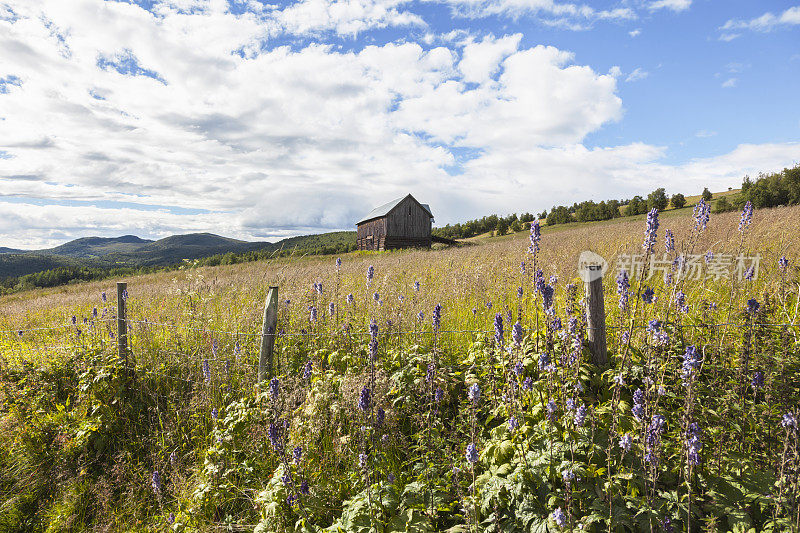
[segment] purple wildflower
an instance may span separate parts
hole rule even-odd
[[[652,252],[657,238],[657,230],[659,226],[658,215],[658,210],[654,208],[648,213],[645,234],[645,238],[643,244],[643,250],[647,253]]]
[[[347,304],[353,304],[354,300],[354,297],[352,293],[351,293],[347,295],[345,299]]]
[[[202,369],[204,377],[204,378],[207,383],[211,381],[211,377],[209,363],[207,359],[204,359],[202,363]]]
[[[532,390],[533,386],[533,381],[531,377],[527,377],[523,380],[523,384],[522,386],[523,390]]]
[[[152,475],[151,484],[153,491],[156,495],[161,495],[162,488],[159,471],[155,470]]]
[[[280,383],[278,378],[271,378],[269,385],[269,390],[270,396],[273,401],[277,400],[279,393],[279,389]]]
[[[550,363],[550,358],[548,353],[544,352],[539,355],[539,359],[538,364],[540,370],[546,368]]]
[[[513,341],[516,346],[520,346],[523,336],[523,329],[519,321],[517,321],[512,328],[512,337]]]
[[[622,312],[626,311],[628,306],[629,290],[630,285],[628,276],[626,270],[621,270],[616,279],[617,285],[617,292],[619,295],[619,307]]]
[[[785,255],[779,259],[778,263],[780,270],[784,271],[785,272],[787,270],[789,262]]]
[[[358,408],[365,412],[369,410],[370,406],[370,390],[368,386],[364,386],[361,391],[358,403]]]
[[[438,332],[440,327],[441,319],[441,309],[442,309],[441,305],[437,303],[433,310],[432,317],[432,323],[434,332]]]
[[[107,297],[106,292],[102,292],[101,295],[101,301],[104,303],[108,302],[107,301]]]
[[[213,408],[211,412],[212,418],[212,419],[217,420],[219,415],[217,407]]]
[[[752,281],[754,279],[755,275],[755,268],[754,266],[750,266],[750,267],[746,269],[743,275],[744,279],[748,281]]]
[[[539,250],[539,243],[541,238],[540,227],[538,220],[534,220],[531,224],[530,233],[530,246],[528,250],[530,254],[536,255]]]
[[[379,407],[376,410],[375,419],[375,423],[377,427],[382,427],[385,421],[385,412],[383,408]]]
[[[747,201],[742,211],[739,226],[739,231],[743,232],[750,226],[752,222],[753,212],[753,207],[751,202]]]
[[[583,427],[585,421],[586,415],[586,408],[582,403],[577,409],[575,413],[574,420],[576,427]]]
[[[302,455],[302,447],[300,446],[296,446],[293,450],[293,459],[295,463],[299,463],[301,459]]]
[[[649,287],[646,287],[644,291],[642,293],[642,301],[647,304],[652,304],[654,299],[655,293],[653,289]]]
[[[468,388],[468,399],[474,403],[477,403],[480,399],[481,394],[479,384],[475,383]]]
[[[785,413],[782,418],[781,425],[788,430],[792,429],[797,430],[797,421],[793,413]]]
[[[281,437],[281,427],[273,422],[270,422],[268,429],[268,438],[271,444],[276,450],[280,450],[282,446]]]
[[[559,506],[551,515],[553,519],[559,528],[563,528],[567,521],[567,517]]]
[[[557,415],[558,407],[555,401],[551,400],[546,404],[546,415],[548,419],[552,422],[558,419]]]
[[[417,316],[418,321],[422,322],[423,320],[424,322],[424,312],[420,311]]]
[[[366,277],[368,286],[370,285],[373,279],[374,275],[374,268],[371,264],[367,269],[367,273]]]
[[[632,436],[626,433],[622,437],[619,442],[620,448],[625,452],[629,452],[631,448],[633,440]]]
[[[310,321],[315,322],[317,321],[317,310],[315,306],[309,306],[310,316]]]
[[[706,229],[710,216],[711,209],[710,204],[706,203],[704,199],[701,199],[699,203],[694,207],[693,217],[695,221],[695,225],[696,229],[703,231]]]
[[[633,393],[633,402],[632,413],[634,417],[637,421],[641,423],[644,419],[645,415],[645,403],[644,392],[640,387]]]
[[[700,367],[702,362],[702,356],[699,350],[693,345],[689,345],[686,349],[684,357],[684,361],[682,367],[682,375],[684,386],[687,386],[692,378],[696,375],[697,371]]]
[[[517,295],[520,300],[522,298],[524,294],[524,290],[522,286],[519,286],[517,290]]]
[[[474,443],[470,443],[466,448],[465,457],[468,462],[472,464],[476,463],[478,460],[478,454],[476,445]]]
[[[497,345],[502,346],[503,342],[504,333],[503,326],[503,318],[501,314],[497,313],[494,321],[495,335],[494,337]]]
[[[665,234],[665,245],[666,253],[672,253],[675,249],[675,245],[674,238],[673,234],[670,229],[666,229]]]
[[[301,494],[306,495],[308,495],[310,491],[309,486],[307,480],[303,480],[300,486],[300,490]]]
[[[513,416],[508,419],[508,427],[509,431],[513,433],[519,427],[519,423],[516,417],[514,416]]]
[[[415,281],[414,284],[414,288],[415,292],[419,292],[420,288],[420,284],[419,281]]]
[[[329,305],[329,314],[330,316],[334,316],[335,314],[335,304],[332,302],[330,302]]]
[[[751,314],[753,314],[757,313],[760,307],[759,303],[756,299],[752,298],[754,299],[749,299],[747,303],[747,312]]]
[[[689,426],[686,443],[688,455],[688,460],[691,465],[697,465],[700,461],[700,451],[703,446],[701,439],[702,433],[701,433],[697,424],[692,422]]]
[[[304,366],[302,375],[303,379],[310,379],[312,375],[313,367],[313,362],[309,359],[305,364]]]
[[[756,371],[751,381],[751,386],[756,390],[763,388],[765,379],[763,373],[759,371]]]
[[[342,262],[341,258],[338,258],[338,256],[335,262],[337,270],[338,269],[341,267],[342,263]]]

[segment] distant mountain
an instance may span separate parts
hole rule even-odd
[[[281,250],[296,250],[301,253],[323,253],[327,247],[346,245],[355,242],[355,232],[333,232],[324,234],[301,236],[284,239],[275,243],[263,242],[251,242],[228,238],[208,233],[200,233],[170,236],[156,241],[148,240],[131,235],[110,238],[98,237],[80,238],[50,249],[29,251],[0,248],[0,279],[20,276],[62,267],[81,268],[137,267],[144,266],[166,266],[178,263],[185,259],[199,259],[224,254],[262,251],[269,253]]]
[[[90,237],[80,238],[50,249],[38,250],[36,253],[47,255],[54,255],[78,258],[85,258],[94,259],[117,253],[131,253],[154,241],[144,239],[131,235],[124,236],[111,238],[95,237]]]
[[[171,236],[157,241],[151,241],[139,246],[133,250],[108,254],[105,259],[114,263],[139,266],[156,266],[173,264],[186,259],[195,259],[230,252],[236,253],[272,247],[273,243],[263,242],[250,242],[223,237],[208,233],[191,234]]]

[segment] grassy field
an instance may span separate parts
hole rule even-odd
[[[667,285],[660,274],[617,288],[615,262],[621,254],[641,254],[646,216],[542,228],[539,253],[530,255],[528,234],[474,239],[475,245],[425,251],[342,254],[339,268],[331,256],[289,258],[143,275],[127,280],[131,351],[126,369],[115,357],[115,289],[109,280],[24,292],[0,298],[0,531],[160,530],[357,531],[670,531],[791,531],[798,523],[798,435],[784,415],[795,416],[800,380],[797,319],[800,206],[756,211],[753,224],[741,233],[738,213],[713,214],[706,230],[698,232],[691,208],[661,212],[655,255],[663,259],[665,229],[674,233],[677,249],[667,255],[761,256],[757,280],[679,278]],[[611,365],[597,368],[580,342],[585,338],[581,282],[575,277],[578,257],[583,250],[596,251],[612,264],[605,283]],[[280,287],[276,379],[270,387],[254,385],[263,305],[268,286]],[[655,290],[653,304],[640,299],[645,286]],[[691,347],[702,354],[702,364],[691,364]],[[481,392],[479,400],[466,392],[476,385]],[[619,307],[620,290],[630,303]],[[439,325],[431,321],[440,304]],[[548,305],[548,286],[556,293]]]

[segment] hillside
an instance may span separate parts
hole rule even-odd
[[[112,238],[92,237],[79,238],[54,248],[39,250],[35,252],[44,255],[53,255],[87,259],[96,259],[101,258],[110,254],[135,252],[145,245],[154,241],[147,240],[131,235]]]
[[[33,251],[24,251],[7,248],[0,256],[0,278],[14,278],[57,268],[84,269],[134,268],[143,267],[164,267],[178,264],[185,260],[201,259],[224,254],[238,254],[261,253],[267,256],[277,252],[324,253],[333,250],[345,250],[355,242],[355,232],[332,232],[323,234],[300,236],[283,239],[274,243],[264,242],[249,242],[206,233],[176,235],[153,241],[130,235],[112,238],[90,237],[80,238],[53,248]]]

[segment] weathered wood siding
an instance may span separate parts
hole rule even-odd
[[[363,223],[357,227],[357,248],[360,250],[383,250],[386,234],[386,218],[379,218],[374,220]]]
[[[407,239],[430,239],[431,231],[431,219],[428,213],[415,201],[411,198],[407,197],[390,212],[388,213],[387,217],[386,233],[387,237],[399,237]]]

